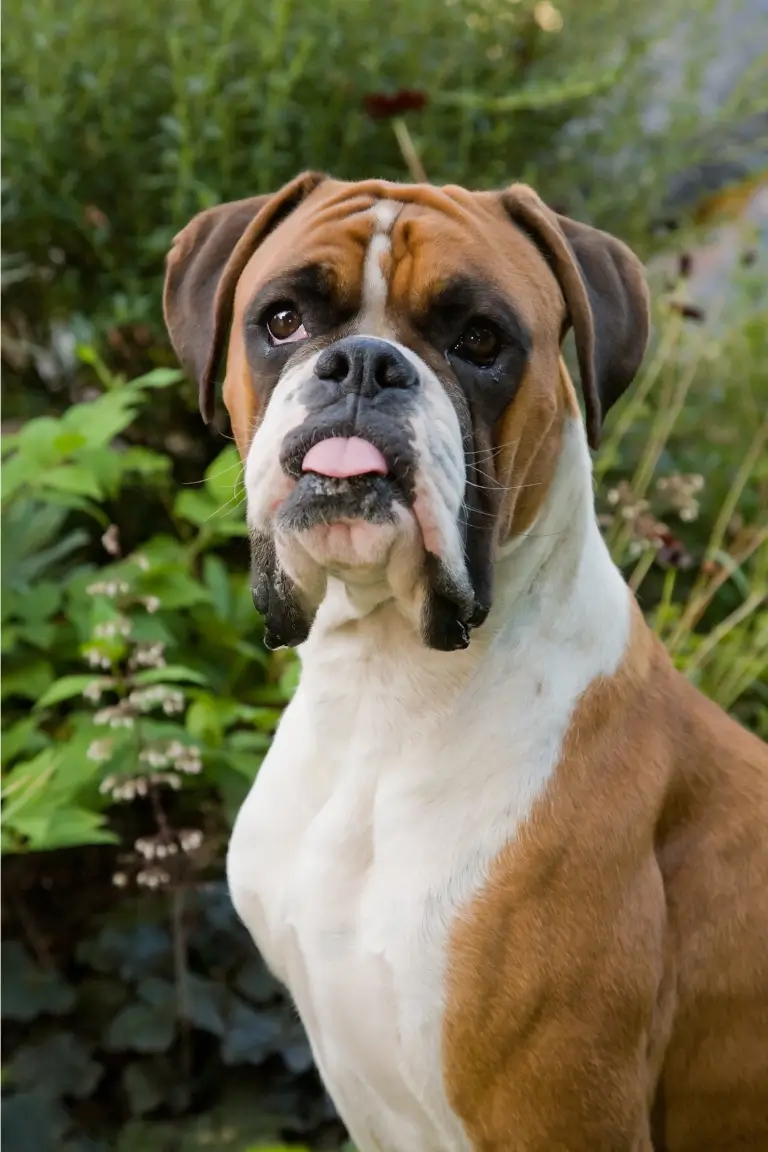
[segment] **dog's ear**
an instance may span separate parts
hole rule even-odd
[[[200,410],[206,423],[213,417],[215,376],[227,336],[237,283],[248,261],[261,240],[314,191],[325,178],[322,173],[308,172],[299,176],[276,193],[223,204],[199,213],[177,235],[167,259],[163,301],[165,322],[175,351],[186,373],[198,383]]]
[[[569,324],[573,329],[585,405],[587,432],[590,447],[598,447],[603,416],[626,390],[638,370],[647,346],[650,328],[650,308],[649,295],[642,264],[627,246],[613,236],[555,213],[527,185],[515,184],[501,194],[504,206],[511,219],[532,239],[547,260],[558,280],[566,303]]]

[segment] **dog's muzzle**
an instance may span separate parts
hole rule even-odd
[[[273,530],[285,539],[324,525],[362,520],[373,525],[396,524],[398,517],[397,507],[413,511],[417,495],[417,475],[424,462],[419,456],[416,424],[423,400],[419,367],[395,344],[374,338],[349,336],[325,349],[317,358],[312,374],[300,385],[300,399],[306,415],[300,424],[285,434],[279,456],[282,472],[294,482],[290,492],[276,511]],[[261,533],[252,541],[253,600],[266,622],[265,642],[271,647],[300,645],[308,636],[311,613],[300,592],[280,566],[274,539]],[[465,572],[452,572],[441,558],[427,551],[425,562],[426,591],[422,614],[422,631],[426,645],[448,651],[468,646],[470,629],[484,617]],[[457,527],[464,538],[464,524]]]

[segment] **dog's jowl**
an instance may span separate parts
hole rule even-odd
[[[493,193],[379,182],[344,183],[309,172],[276,193],[204,211],[178,235],[168,261],[164,311],[172,340],[210,418],[218,375],[245,470],[255,598],[270,646],[299,646],[301,680],[234,828],[227,860],[233,903],[272,969],[287,984],[307,1030],[318,1068],[360,1152],[723,1152],[768,1149],[768,750],[679,676],[648,627],[601,539],[594,514],[590,457],[606,412],[630,385],[645,352],[649,327],[648,293],[638,259],[617,239],[553,213],[523,184]],[[584,411],[561,358],[561,340],[574,333]]]

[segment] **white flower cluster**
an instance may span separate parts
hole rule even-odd
[[[90,667],[108,670],[112,668],[112,660],[109,655],[97,647],[90,647],[84,650],[84,655],[86,660]]]
[[[100,726],[107,725],[112,728],[133,728],[135,721],[135,712],[128,700],[103,708],[94,715],[93,720],[94,724]]]
[[[137,644],[130,662],[132,667],[151,667],[160,668],[165,666],[165,656],[164,658],[165,645],[161,642],[144,642]]]
[[[113,639],[119,636],[126,637],[131,634],[132,626],[131,620],[127,617],[121,614],[112,619],[96,625],[93,631],[93,638],[99,640],[108,640]]]
[[[699,474],[684,475],[675,473],[667,477],[659,478],[656,484],[657,490],[662,493],[684,522],[692,522],[697,519],[700,511],[700,505],[697,496],[704,490],[704,478]]]
[[[83,690],[82,695],[84,699],[92,703],[97,703],[105,691],[109,690],[114,687],[115,683],[114,679],[110,677],[101,677],[90,682]]]
[[[113,741],[109,738],[105,739],[97,740],[92,742],[87,751],[87,758],[95,762],[106,762],[112,757]]]
[[[161,685],[154,685],[150,687],[134,689],[129,695],[128,700],[139,712],[149,712],[156,706],[161,706],[163,711],[167,716],[182,712],[184,707],[184,694],[180,691]]]
[[[139,759],[151,768],[160,769],[172,766],[176,771],[190,775],[199,774],[202,769],[202,762],[199,749],[194,745],[187,745],[178,740],[174,740],[164,745],[157,743],[143,750],[140,754]]]
[[[152,889],[156,889],[169,883],[170,879],[170,874],[163,869],[158,867],[154,867],[140,870],[135,878],[138,885]]]
[[[129,584],[124,581],[112,580],[110,581],[101,581],[95,582],[87,586],[86,591],[88,595],[93,596],[102,595],[112,599],[116,598],[119,595],[127,594],[130,590]]]

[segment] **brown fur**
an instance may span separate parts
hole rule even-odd
[[[452,941],[444,1045],[447,1091],[478,1152],[597,1152],[727,1152],[768,1150],[768,749],[693,688],[675,669],[637,610],[630,653],[616,676],[590,686],[574,716],[555,778],[516,841],[497,857],[488,885],[462,918]],[[648,1115],[655,1100],[655,1142],[652,1146]]]

